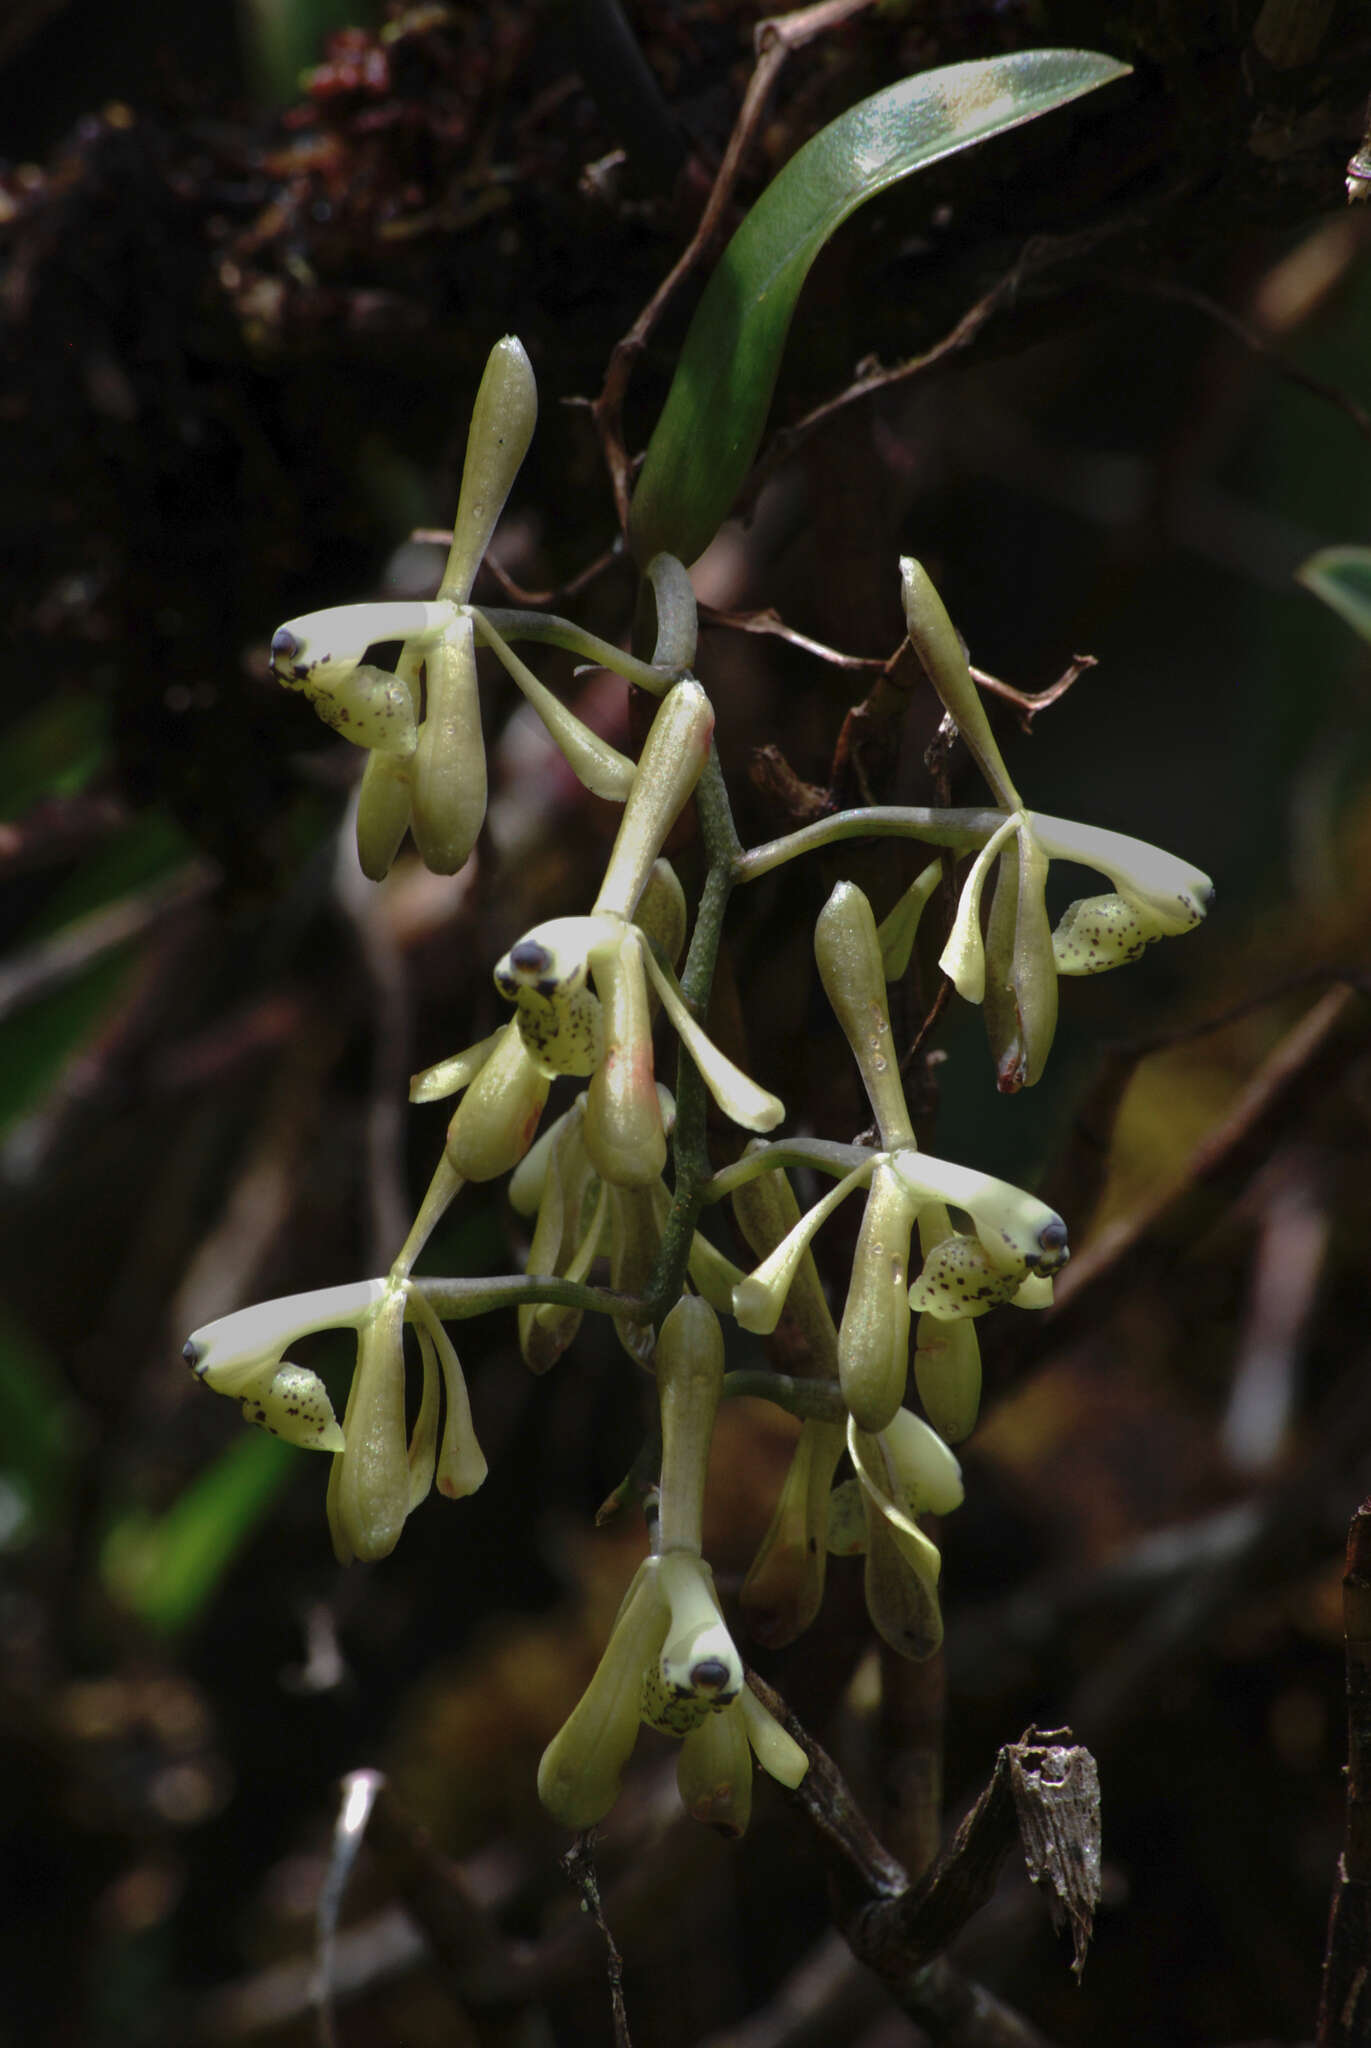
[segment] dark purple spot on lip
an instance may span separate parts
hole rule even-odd
[[[727,1665],[719,1658],[706,1658],[691,1668],[690,1676],[693,1686],[702,1690],[718,1691],[727,1684],[729,1675]]]
[[[274,634],[271,643],[271,654],[273,665],[293,664],[301,650],[300,643],[287,627],[280,627]]]
[[[521,973],[529,974],[546,975],[552,966],[552,956],[544,946],[532,939],[525,939],[518,942],[510,951],[509,958],[511,966]]]

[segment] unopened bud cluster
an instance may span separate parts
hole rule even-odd
[[[567,1827],[589,1828],[609,1812],[642,1721],[680,1741],[679,1786],[689,1812],[733,1834],[747,1825],[754,1764],[794,1787],[806,1756],[752,1694],[701,1543],[707,1464],[725,1376],[725,1317],[739,1363],[787,1318],[787,1360],[814,1384],[773,1520],[740,1593],[743,1622],[765,1644],[791,1642],[817,1615],[829,1555],[864,1554],[866,1600],[875,1630],[900,1655],[929,1657],[942,1639],[936,1523],[963,1499],[954,1445],[973,1430],[981,1391],[977,1319],[1003,1305],[1041,1311],[1068,1256],[1067,1224],[1033,1193],[919,1149],[901,1079],[886,986],[903,973],[941,870],[933,861],[879,926],[863,891],[839,881],[815,928],[817,973],[855,1061],[876,1124],[876,1145],[809,1145],[806,1158],[836,1184],[802,1214],[775,1142],[785,1107],[711,1040],[700,1021],[718,933],[706,934],[702,985],[687,898],[662,849],[711,763],[714,708],[678,652],[658,669],[595,643],[597,654],[661,698],[636,763],[589,732],[530,672],[493,621],[469,602],[476,573],[534,429],[537,393],[523,347],[508,338],[494,348],[477,397],[447,569],[432,601],[351,605],[288,621],[271,641],[274,673],[367,754],[357,810],[358,857],[369,877],[384,877],[408,832],[429,868],[452,874],[470,857],[485,818],[486,770],[476,678],[477,646],[490,647],[589,789],[623,807],[596,897],[516,936],[492,971],[510,1013],[502,1028],[414,1077],[412,1101],[454,1100],[442,1153],[409,1235],[385,1276],[247,1308],[196,1331],[184,1354],[202,1383],[239,1401],[249,1422],[331,1457],[327,1517],[340,1560],[383,1558],[431,1487],[456,1499],[479,1488],[486,1472],[456,1351],[440,1314],[442,1286],[413,1272],[433,1228],[467,1183],[503,1178],[529,1234],[517,1312],[519,1350],[530,1371],[547,1373],[573,1344],[587,1312],[608,1313],[627,1355],[655,1377],[661,1465],[650,1496],[649,1539],[591,1683],[542,1758],[539,1793]],[[941,964],[963,998],[983,1004],[1001,1088],[1029,1085],[1041,1072],[1055,1027],[1058,976],[1101,971],[1200,921],[1211,895],[1207,877],[1157,848],[1027,810],[1005,771],[952,624],[917,562],[901,567],[910,639],[988,781],[997,808],[978,832]],[[672,1148],[676,1106],[657,1072],[659,1012],[679,1042],[683,1088],[700,1084],[741,1134],[733,1162],[714,1171]],[[836,1324],[812,1254],[815,1235],[840,1202],[860,1192],[863,1214]],[[350,1332],[357,1356],[341,1421],[321,1376],[286,1353],[328,1329]],[[1053,858],[1096,867],[1113,891],[1073,903],[1052,929],[1045,890]],[[702,1208],[729,1195],[748,1271],[696,1227]],[[694,610],[683,570],[661,557],[660,614]],[[390,671],[366,660],[383,643],[400,648]],[[745,879],[714,851],[712,880]]]

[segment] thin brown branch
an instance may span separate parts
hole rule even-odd
[[[503,569],[493,553],[488,550],[482,560],[481,568],[491,572],[503,590],[516,604],[533,608],[554,606],[580,593],[623,556],[622,542],[616,538],[602,553],[560,586],[541,590],[530,590],[521,585]],[[409,537],[413,542],[451,547],[452,528],[413,528]]]
[[[593,1831],[578,1835],[572,1847],[561,1859],[562,1868],[581,1893],[583,1902],[604,1939],[615,2048],[632,2048],[623,1991],[623,1959],[615,1941],[604,1912],[593,1855]]]
[[[952,327],[927,349],[889,368],[872,359],[862,364],[851,383],[790,426],[778,432],[750,474],[736,509],[743,512],[754,503],[766,481],[818,430],[850,406],[915,377],[968,347],[995,316],[1015,303],[1027,281],[1093,248],[1099,241],[1128,224],[1120,219],[1075,236],[1030,238],[1013,265],[959,317]]]
[[[1371,1500],[1365,1500],[1353,1515],[1349,1527],[1343,1588],[1349,1757],[1345,1840],[1338,1864],[1332,1897],[1318,2019],[1317,2048],[1353,2048],[1371,2035],[1371,1852]]]
[[[1031,733],[1034,718],[1065,695],[1082,674],[1098,665],[1096,656],[1077,654],[1056,682],[1037,692],[1024,692],[972,665],[969,672],[978,687],[1014,705],[1020,712],[1020,727],[1026,733]]]
[[[1362,1051],[1371,1033],[1371,1010],[1357,990],[1345,985],[1329,990],[1282,1040],[1242,1090],[1232,1108],[1195,1149],[1179,1181],[1098,1234],[1071,1262],[1057,1283],[1054,1307],[1044,1316],[1043,1341],[1057,1344],[1087,1316],[1106,1288],[1113,1290],[1137,1255],[1200,1190],[1243,1173],[1262,1156],[1316,1090]]]
[[[880,1978],[895,2001],[936,2043],[958,2048],[1045,2048],[1044,2038],[1029,2021],[950,1965],[942,1951],[991,1895],[999,1868],[1021,1832],[1020,1805],[1023,1784],[1031,1779],[1042,1817],[1054,1808],[1053,1786],[1062,1786],[1072,1804],[1093,1763],[1064,1730],[1045,1738],[1033,1729],[1000,1751],[990,1783],[933,1869],[916,1885],[876,1838],[836,1765],[769,1686],[749,1672],[748,1685],[806,1752],[810,1769],[789,1797],[818,1834],[828,1867],[836,1924],[855,1955]],[[1050,1825],[1072,1836],[1071,1864],[1089,1866],[1098,1840],[1078,1814],[1077,1832],[1058,1814]],[[1037,1883],[1048,1871],[1038,1852],[1050,1826],[1044,1818],[1028,1841],[1031,1874]]]
[[[900,1059],[899,1070],[902,1077],[906,1075],[921,1051],[933,1029],[949,1005],[952,988],[951,982],[944,977],[940,983],[931,1005],[912,1041]]]
[[[821,0],[819,4],[759,22],[754,32],[755,67],[714,183],[689,244],[633,324],[612,350],[602,391],[590,408],[610,476],[621,531],[627,532],[632,467],[623,440],[622,407],[633,369],[659,319],[679,288],[710,252],[729,206],[745,155],[759,126],[773,88],[790,53],[873,4],[873,0]]]
[[[1308,371],[1290,359],[1259,330],[1204,293],[1179,281],[1140,276],[1125,272],[1110,272],[1103,275],[1102,281],[1124,292],[1186,304],[1220,327],[1254,354],[1270,362],[1280,377],[1341,410],[1363,436],[1371,440],[1371,413],[1340,387]]]
[[[0,971],[0,1019],[65,985],[108,953],[146,935],[162,922],[204,899],[217,884],[217,874],[206,864],[195,860],[140,890],[73,921],[9,959]]]
[[[702,622],[746,633],[776,637],[838,668],[859,671],[885,671],[890,664],[887,657],[865,657],[843,653],[787,625],[772,608],[746,613],[725,612],[702,604],[699,608]]]

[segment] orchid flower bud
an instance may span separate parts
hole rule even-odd
[[[709,1567],[692,1551],[666,1550],[658,1558],[660,1586],[669,1608],[669,1624],[658,1660],[644,1672],[643,1718],[661,1731],[681,1736],[738,1697],[744,1682],[743,1664],[721,1615]]]
[[[666,1162],[666,1142],[655,1079],[647,980],[641,936],[622,923],[618,942],[595,948],[591,962],[597,992],[603,1008],[605,1052],[588,1088],[584,1142],[596,1170],[610,1185],[648,1188],[660,1178]]]
[[[892,1166],[921,1204],[940,1201],[967,1212],[993,1266],[1019,1283],[1030,1272],[1055,1273],[1069,1258],[1067,1230],[1062,1218],[1039,1198],[989,1175],[909,1149],[893,1155]]]
[[[406,600],[355,604],[329,608],[289,620],[275,631],[271,644],[271,666],[278,680],[287,687],[323,690],[336,686],[359,667],[371,645],[403,641],[425,649],[440,640],[458,620],[456,606],[442,599],[435,601]]]
[[[194,1331],[182,1353],[195,1375],[216,1392],[237,1397],[271,1383],[289,1347],[301,1336],[331,1328],[361,1328],[388,1290],[384,1280],[372,1278],[259,1303],[231,1313]]]
[[[801,1425],[791,1462],[770,1526],[741,1588],[740,1605],[751,1634],[769,1648],[781,1648],[794,1640],[811,1624],[822,1602],[826,1568],[828,1509],[834,1471],[846,1444],[843,1425],[807,1419]]]
[[[875,1166],[852,1264],[851,1277],[839,1335],[839,1375],[844,1400],[862,1430],[879,1430],[885,1427],[903,1401],[907,1376],[910,1315],[907,1268],[917,1203],[894,1168],[884,1161]]]
[[[245,1420],[297,1447],[332,1452],[342,1451],[345,1441],[324,1384],[313,1371],[284,1362],[265,1385],[239,1395]]]
[[[918,1397],[931,1424],[948,1443],[959,1443],[971,1434],[978,1416],[982,1374],[978,1337],[971,1320],[965,1318],[949,1321],[925,1312],[919,1316],[915,1340],[914,1373]]]
[[[512,1020],[467,1089],[448,1126],[445,1154],[453,1170],[467,1180],[480,1181],[496,1178],[513,1169],[533,1141],[549,1089],[549,1082],[525,1051],[517,1023]]]
[[[690,796],[707,760],[714,726],[714,709],[699,683],[688,676],[673,686],[661,701],[645,741],[595,905],[596,911],[631,918],[662,846]]]
[[[930,577],[918,561],[908,556],[900,561],[902,593],[907,629],[913,649],[1001,807],[1014,812],[1022,806],[999,751],[957,632]]]
[[[885,967],[869,899],[853,884],[841,881],[833,890],[815,926],[815,954],[823,987],[856,1060],[886,1148],[912,1143],[912,1128],[894,1051],[886,995]]]
[[[1001,855],[986,939],[985,1021],[1000,1093],[1015,1093],[1040,1079],[1055,1033],[1058,1005],[1057,981],[1050,920],[1046,905],[1047,857],[1025,823],[1019,822],[1015,845]]]
[[[724,1344],[717,1315],[699,1296],[682,1295],[661,1325],[656,1345],[656,1368],[662,1440],[658,1539],[662,1552],[699,1551],[705,1485],[712,1434],[724,1378]]]
[[[746,1832],[752,1805],[752,1756],[741,1698],[719,1711],[708,1714],[683,1737],[677,1765],[677,1782],[682,1802],[690,1816],[730,1838],[739,1838]]]
[[[437,874],[453,875],[466,864],[485,820],[487,779],[473,632],[470,620],[462,617],[429,652],[426,660],[425,715],[415,746],[411,792],[411,829],[425,866]]]
[[[468,598],[478,570],[532,438],[537,420],[537,388],[531,364],[520,340],[506,335],[492,347],[474,403],[450,551],[439,595],[463,604]]]
[[[788,1176],[781,1168],[756,1175],[736,1189],[731,1199],[735,1217],[749,1248],[762,1259],[772,1253],[801,1221],[801,1212]],[[836,1379],[838,1372],[838,1345],[837,1334],[811,1250],[805,1247],[796,1265],[784,1302],[785,1312],[804,1339],[809,1357],[795,1368],[823,1378]],[[761,1141],[754,1139],[747,1149],[750,1154]]]
[[[594,1826],[609,1812],[617,1797],[622,1773],[635,1743],[640,1722],[645,1671],[655,1665],[669,1626],[669,1610],[658,1580],[660,1558],[648,1558],[639,1566],[619,1611],[603,1656],[579,1703],[543,1753],[538,1772],[538,1794],[545,1808],[563,1825],[579,1832]]]
[[[338,1561],[377,1560],[393,1551],[409,1512],[411,1481],[406,1432],[403,1340],[406,1298],[404,1289],[387,1289],[360,1330],[357,1362],[343,1427],[345,1447],[335,1458],[328,1489],[327,1512]]]

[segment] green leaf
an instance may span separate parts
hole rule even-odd
[[[102,1578],[116,1600],[158,1633],[173,1634],[197,1619],[235,1556],[268,1511],[296,1459],[295,1451],[276,1439],[252,1430],[225,1452],[159,1517],[134,1508],[120,1517],[109,1530],[101,1555]]]
[[[1296,579],[1332,608],[1364,639],[1371,641],[1371,548],[1345,545],[1324,549],[1309,558],[1296,572]]]
[[[727,516],[760,442],[794,307],[806,275],[827,239],[863,202],[925,165],[1028,121],[1127,73],[1131,67],[1091,51],[1042,49],[953,65],[911,77],[858,103],[798,150],[751,209],[726,248],[697,308],[632,501],[629,528],[633,554],[642,568],[661,550],[690,563],[701,554]]]

